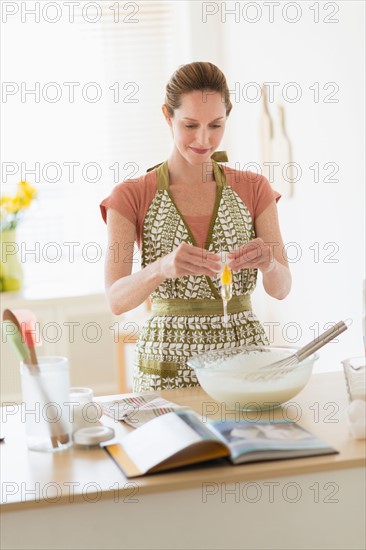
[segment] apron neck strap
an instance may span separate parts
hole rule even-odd
[[[222,167],[216,161],[212,160],[213,167],[214,177],[219,187],[227,187],[228,185],[227,179]]]
[[[158,165],[157,170],[157,186],[158,190],[168,190],[169,188],[169,178],[168,165],[168,161],[166,161]]]
[[[158,190],[169,190],[169,181],[168,160],[156,166],[157,168],[157,186]],[[218,163],[212,160],[213,169],[215,181],[219,187],[227,187],[228,183],[227,182],[226,176],[221,167]]]

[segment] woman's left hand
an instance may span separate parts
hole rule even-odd
[[[233,272],[245,268],[253,269],[258,268],[262,273],[266,273],[270,271],[275,267],[276,261],[274,257],[273,246],[272,247],[267,244],[260,238],[256,238],[228,254],[228,266]]]

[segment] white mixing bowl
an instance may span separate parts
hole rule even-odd
[[[295,353],[300,348],[290,347],[264,346],[242,346],[203,353],[192,356],[188,361],[188,365],[194,369],[199,382],[208,395],[217,401],[224,404],[229,408],[243,410],[265,410],[277,407],[295,397],[305,386],[310,378],[314,364],[319,356],[315,353],[294,367],[291,372],[285,372],[274,377],[267,376],[271,371],[265,367],[277,361]],[[257,375],[261,376],[257,381]]]

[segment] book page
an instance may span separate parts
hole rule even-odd
[[[194,412],[171,412],[163,415],[148,422],[123,438],[120,444],[129,457],[141,473],[145,473],[152,468],[182,450],[195,443],[205,441],[205,439],[215,440],[215,436],[208,430],[206,436],[194,428],[196,421],[202,424]]]
[[[213,460],[219,458],[228,457],[229,453],[228,449],[221,442],[214,440],[216,441],[201,441],[186,448],[174,455],[150,470],[150,472],[156,472],[187,465]]]

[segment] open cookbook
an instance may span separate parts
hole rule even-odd
[[[203,422],[198,414],[191,409],[183,408],[155,417],[124,436],[120,442],[103,446],[127,477],[135,477],[188,465],[217,459],[225,457],[233,464],[339,453],[337,451],[293,422],[284,420],[276,421],[211,421]]]

